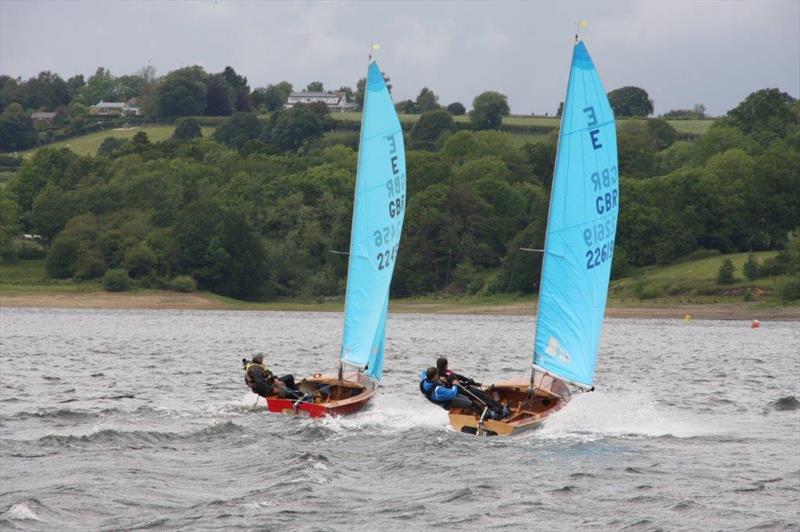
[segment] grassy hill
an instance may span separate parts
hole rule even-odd
[[[707,303],[745,301],[778,302],[777,294],[780,288],[787,280],[788,276],[774,276],[751,281],[745,278],[742,272],[742,267],[750,254],[745,252],[736,254],[720,255],[663,266],[652,266],[639,269],[629,276],[612,282],[610,298],[617,301],[646,301],[654,303]],[[719,285],[716,281],[719,269],[724,259],[730,259],[734,265],[736,282],[729,285]],[[761,264],[765,259],[776,256],[778,252],[757,252],[753,254]]]

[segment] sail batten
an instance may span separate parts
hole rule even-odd
[[[606,94],[594,65],[583,42],[577,42],[574,48],[564,107],[552,187],[539,298],[533,365],[564,380],[591,387],[607,296],[619,205],[618,172],[615,121]]]
[[[343,336],[340,356],[343,362],[366,369],[366,373],[379,380],[381,376],[389,290],[399,247],[405,211],[406,195],[406,177],[404,147],[402,131],[392,100],[376,61],[372,60],[368,68],[362,119],[350,246]]]

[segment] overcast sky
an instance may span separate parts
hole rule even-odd
[[[0,0],[0,73],[27,78],[47,69],[66,77],[79,73],[89,75],[102,65],[117,75],[132,73],[150,63],[161,75],[178,67],[199,63],[211,73],[230,65],[247,77],[252,88],[286,79],[300,89],[313,80],[323,81],[327,90],[352,85],[365,74],[370,42],[380,42],[379,65],[392,78],[394,100],[413,98],[424,85],[437,92],[443,105],[458,100],[469,106],[474,96],[485,90],[497,90],[507,95],[514,114],[554,112],[563,98],[573,36],[579,19],[590,23],[581,34],[599,70],[607,91],[631,84],[646,89],[654,101],[657,114],[702,103],[712,115],[724,114],[754,90],[775,86],[797,98],[800,91],[800,0],[765,1],[467,2],[258,2],[211,0],[178,2],[137,0],[96,2]]]

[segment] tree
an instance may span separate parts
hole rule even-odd
[[[510,115],[510,109],[507,102],[507,97],[500,93],[493,91],[487,91],[477,96],[473,101],[473,109],[469,116],[474,129],[478,130],[489,129],[495,129],[500,126],[503,117]]]
[[[786,93],[781,92],[778,88],[760,90],[750,94],[738,106],[727,113],[728,121],[731,125],[743,131],[756,137],[762,144],[766,144],[776,138],[785,136],[790,125],[798,124],[798,117],[791,112],[790,106],[794,99]]]
[[[213,116],[228,116],[232,114],[234,110],[236,92],[226,79],[222,74],[213,74],[208,77],[206,85],[206,110],[205,114]]]
[[[263,107],[272,112],[281,109],[287,100],[292,91],[292,85],[285,81],[273,85],[272,83],[265,88],[259,88],[254,91],[252,97],[252,101],[254,105]]]
[[[254,113],[236,113],[223,121],[213,134],[213,139],[230,147],[240,149],[248,140],[260,138],[264,127],[262,123]]]
[[[420,113],[424,113],[436,110],[440,108],[438,101],[438,96],[432,91],[426,87],[423,87],[415,100],[416,107]]]
[[[635,116],[644,117],[648,116],[653,113],[653,102],[649,98],[648,93],[643,89],[633,86],[626,86],[612,91],[608,93],[609,102],[616,117],[631,117]]]
[[[451,115],[456,116],[463,116],[466,112],[464,105],[459,102],[453,102],[447,106],[447,110]]]
[[[661,116],[661,118],[668,119],[702,119],[706,118],[705,107],[703,104],[697,104],[691,109],[679,109],[671,110]]]
[[[14,102],[19,100],[17,93],[19,89],[19,85],[21,81],[19,78],[15,78],[5,75],[0,75],[0,112],[1,112]]]
[[[52,183],[48,183],[42,191],[35,198],[29,218],[34,230],[49,242],[62,230],[73,214],[73,204],[68,194]]]
[[[250,96],[250,89],[248,85],[247,78],[236,73],[232,66],[226,66],[222,74],[227,83],[234,90],[234,110],[241,112],[250,112],[252,109],[252,104]]]
[[[24,112],[19,104],[13,104],[8,106],[0,117],[0,152],[9,152],[25,150],[36,145],[38,141],[38,138],[31,118]]]
[[[206,82],[207,75],[201,67],[195,66],[177,70],[169,73],[161,83],[156,92],[158,115],[162,118],[175,118],[183,116],[189,116],[202,115],[206,108]]]
[[[759,268],[758,261],[754,255],[750,254],[747,260],[743,266],[743,273],[747,279],[752,281],[759,278]]]
[[[251,299],[257,295],[267,275],[263,244],[242,214],[224,208],[212,198],[195,201],[180,212],[173,228],[174,235],[181,248],[180,266],[183,272],[191,275],[197,280],[199,288],[213,290],[229,296]]]
[[[29,79],[21,86],[18,89],[17,96],[20,102],[25,108],[32,109],[41,109],[52,110],[59,106],[68,104],[70,99],[67,84],[59,75],[48,71],[42,71],[37,76]]]
[[[10,259],[16,258],[16,250],[14,240],[20,229],[18,208],[16,203],[11,199],[5,190],[0,190],[0,263]]]
[[[113,75],[103,67],[98,67],[95,72],[78,91],[78,97],[85,105],[94,105],[101,101],[116,101],[118,96],[118,88]]]
[[[321,137],[323,133],[323,120],[309,106],[297,105],[291,109],[281,112],[277,117],[271,133],[271,139],[273,144],[282,151],[295,151],[307,140]]]
[[[319,81],[315,81],[310,83],[309,83],[306,88],[307,93],[308,92],[324,92],[323,83]]]
[[[408,99],[397,103],[395,106],[398,113],[410,114],[414,114],[418,113],[418,108],[413,100]]]
[[[443,133],[449,131],[451,132],[455,130],[455,124],[451,115],[445,110],[440,109],[424,113],[414,125],[410,134],[410,148],[417,149],[434,150],[436,141]]]
[[[735,276],[734,278],[735,267],[730,259],[724,259],[719,269],[717,279],[717,283],[723,285],[727,285],[735,283]]]
[[[651,119],[647,119],[647,126],[657,150],[662,150],[672,145],[677,139],[678,134],[676,129],[665,120],[656,118]]]
[[[559,104],[557,111],[555,115],[557,117],[561,117],[563,113],[564,103],[562,100]]]
[[[622,122],[618,128],[618,148],[619,170],[620,174],[639,177],[652,176],[655,163],[656,144],[650,132],[648,125],[638,119]]]
[[[193,117],[185,117],[183,118],[179,118],[176,122],[176,126],[171,139],[182,141],[183,140],[189,140],[202,137],[202,132],[197,120]]]
[[[99,146],[97,151],[97,155],[108,156],[121,149],[125,144],[125,140],[121,138],[115,137],[106,137]]]

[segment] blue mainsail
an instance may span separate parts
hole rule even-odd
[[[340,356],[343,361],[366,369],[366,373],[379,381],[381,374],[386,320],[390,287],[403,226],[406,198],[406,173],[403,135],[393,102],[377,63],[373,59],[369,65],[366,82],[352,223],[342,347]]]
[[[552,186],[539,299],[533,361],[535,368],[544,370],[562,379],[588,387],[592,384],[601,329],[605,311],[619,205],[618,169],[615,122],[612,110],[596,69],[583,42],[577,42],[574,47],[566,98],[564,104],[555,171]]]

